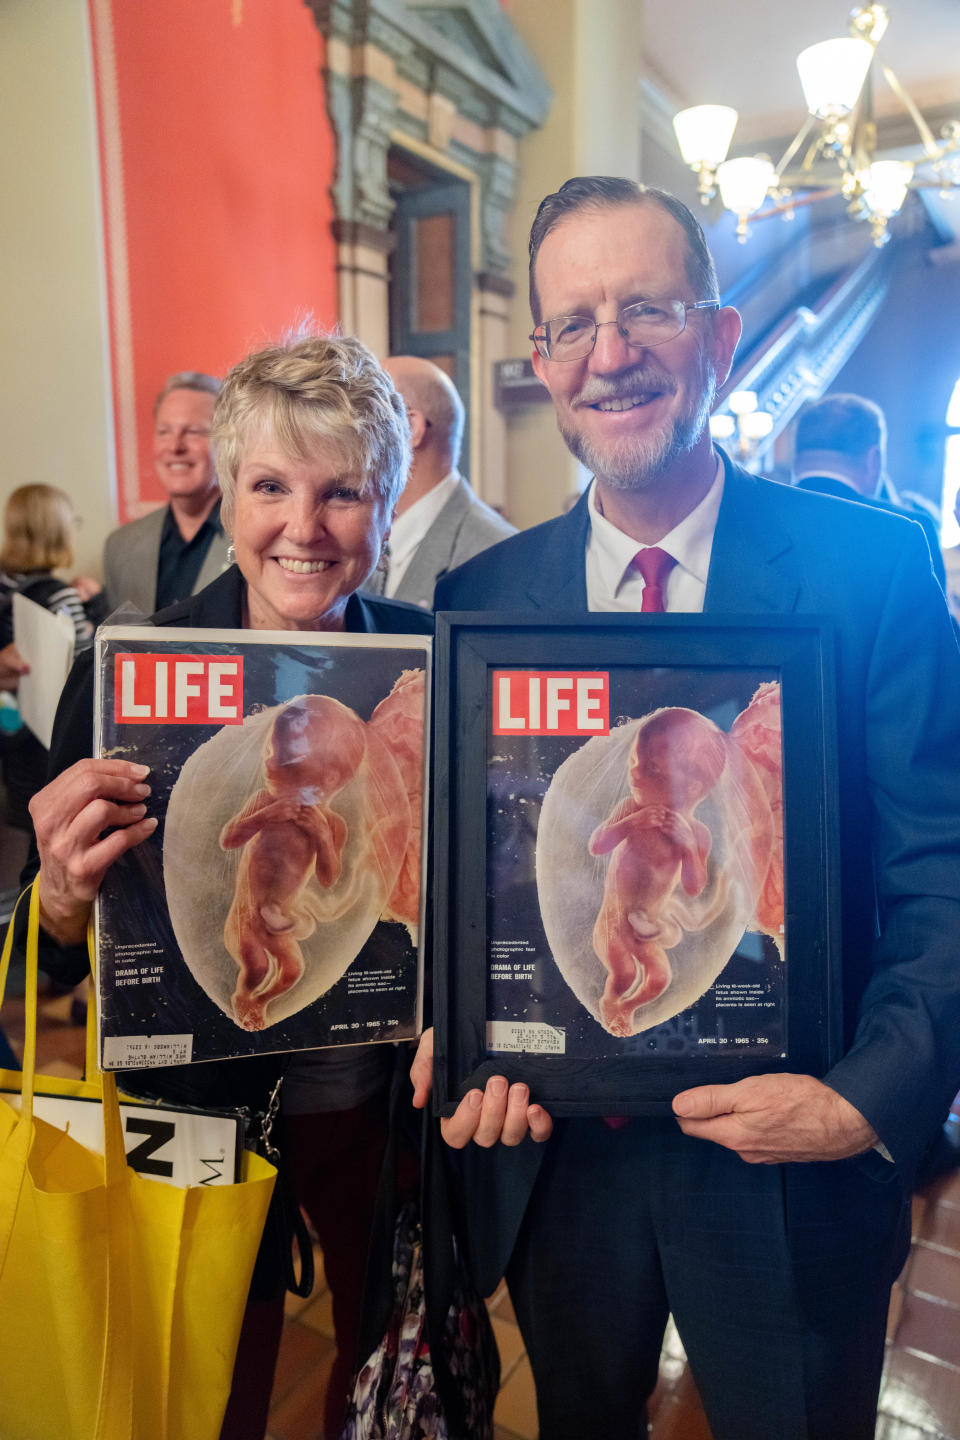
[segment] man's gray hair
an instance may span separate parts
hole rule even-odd
[[[231,369],[220,392],[213,418],[212,450],[223,497],[225,527],[232,526],[237,476],[245,452],[258,436],[266,434],[286,456],[303,461],[324,455],[359,471],[364,483],[393,508],[406,480],[410,463],[410,434],[406,409],[391,380],[366,345],[355,338],[300,334],[250,355]]]
[[[621,177],[589,176],[571,178],[541,202],[531,229],[529,243],[529,293],[531,313],[536,325],[543,320],[535,280],[536,259],[544,239],[565,218],[576,213],[601,210],[631,204],[656,204],[674,218],[681,227],[686,241],[684,263],[691,292],[690,300],[719,300],[719,288],[714,261],[709,251],[703,229],[693,213],[681,200],[664,190]]]
[[[209,394],[215,397],[220,393],[222,383],[219,378],[202,372],[184,371],[171,375],[165,382],[154,403],[153,414],[156,416],[163,401],[173,390],[189,390]]]

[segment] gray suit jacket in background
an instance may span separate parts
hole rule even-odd
[[[440,577],[493,545],[516,533],[516,528],[479,499],[469,484],[459,476],[458,485],[420,541],[394,597],[398,600],[428,608],[432,606],[435,583]],[[365,588],[376,594],[383,589],[383,578],[377,572]]]
[[[121,526],[110,534],[105,542],[103,559],[104,583],[111,612],[127,601],[146,616],[155,612],[160,544],[164,523],[169,507],[163,506],[141,518]],[[221,530],[212,539],[192,593],[196,594],[228,567],[229,537]]]

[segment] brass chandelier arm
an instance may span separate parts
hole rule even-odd
[[[841,185],[823,186],[798,196],[789,198],[779,203],[757,211],[750,216],[750,223],[789,214],[795,211],[830,199],[841,193]]]
[[[882,72],[886,81],[908,111],[920,135],[927,158],[933,160],[941,158],[943,152],[936,142],[931,130],[919,109],[908,93],[901,85],[894,73],[888,66],[881,66]]]
[[[799,131],[791,142],[777,166],[775,173],[776,181],[778,185],[783,174],[787,167],[799,150],[812,130],[818,123],[816,117],[808,114]]]

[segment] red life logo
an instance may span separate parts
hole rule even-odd
[[[609,733],[609,699],[608,676],[607,672],[550,672],[519,670],[493,671],[493,734],[500,735],[605,735]]]
[[[168,653],[116,654],[114,681],[116,723],[218,725],[243,723],[243,656],[222,657],[172,654]]]

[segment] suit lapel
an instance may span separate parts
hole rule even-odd
[[[528,578],[526,597],[537,609],[585,611],[588,607],[585,568],[585,555],[590,523],[587,491],[572,510],[544,527],[542,548],[537,570]]]
[[[418,545],[394,597],[399,600],[416,602],[416,597],[431,590],[437,578],[448,569],[459,529],[465,515],[470,510],[470,501],[463,478],[445,503]]]
[[[149,515],[146,523],[138,535],[139,545],[137,551],[130,554],[129,561],[128,589],[131,600],[146,615],[151,614],[156,608],[160,545],[168,507],[164,506]]]
[[[197,593],[229,567],[228,555],[229,537],[219,528],[211,538],[193,593]]]
[[[231,566],[195,596],[189,597],[171,609],[187,617],[190,625],[198,628],[225,629],[243,628],[244,581],[237,566]]]
[[[353,592],[348,598],[345,616],[345,629],[347,633],[378,633],[379,629],[373,609],[360,592]]]
[[[802,583],[792,539],[781,527],[769,481],[760,481],[723,454],[725,469],[724,493],[715,530],[704,605],[704,613],[789,613],[796,609]]]

